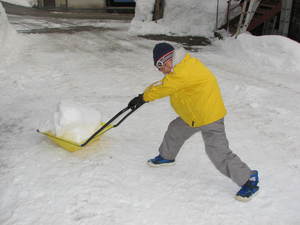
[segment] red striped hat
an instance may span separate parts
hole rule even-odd
[[[163,63],[167,61],[169,59],[173,57],[174,49],[174,47],[168,43],[162,42],[163,43],[156,44],[153,50],[153,55],[154,65],[156,66],[158,61],[162,62]]]

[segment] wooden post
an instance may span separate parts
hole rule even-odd
[[[152,20],[156,22],[160,19],[163,18],[164,8],[164,2],[165,4],[164,0],[155,0],[153,15],[153,19]]]
[[[218,29],[218,25],[219,13],[219,0],[217,0],[216,16],[216,18],[215,31],[219,30]]]
[[[230,24],[230,14],[231,4],[231,0],[228,0],[227,3],[228,4],[227,7],[226,21],[227,27],[227,32],[229,32]]]
[[[283,0],[281,4],[282,4],[280,20],[279,33],[284,36],[288,36],[290,22],[291,14],[292,10],[293,0]]]

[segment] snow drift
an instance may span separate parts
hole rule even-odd
[[[228,38],[223,41],[219,41],[215,42],[215,45],[218,46],[220,51],[222,51],[223,55],[228,56],[228,58],[232,58],[233,55],[238,56],[239,62],[248,66],[253,64],[256,68],[258,64],[260,70],[267,70],[287,72],[298,70],[300,70],[300,64],[299,66],[300,56],[300,44],[288,38],[282,36],[276,35],[256,36],[246,33],[240,35],[237,39],[233,38]]]
[[[155,0],[136,0],[136,7],[135,16],[131,23],[130,32],[142,35],[145,34],[155,34],[178,35],[180,36],[189,35],[211,37],[216,25],[217,1],[205,0],[200,1],[198,0],[188,0],[184,1],[178,0],[166,0],[164,13],[164,17],[156,22],[152,21],[152,17],[154,4]],[[218,25],[220,25],[224,22],[226,14],[227,1],[219,1],[219,14]],[[237,4],[238,2],[233,3]]]
[[[14,41],[15,38],[16,40],[17,33],[8,21],[6,13],[3,7],[1,1],[0,4],[0,53],[6,50],[5,47],[9,47],[9,45],[12,45]]]
[[[1,1],[0,3],[0,55],[2,63],[1,62],[2,66],[6,65],[9,62],[13,62],[18,57],[18,53],[23,50],[22,49],[25,42],[26,44],[26,38],[23,36],[17,33],[16,31],[9,22],[4,8],[3,7]]]

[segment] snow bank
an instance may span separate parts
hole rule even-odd
[[[0,54],[1,62],[0,66],[4,66],[11,62],[14,62],[23,48],[24,43],[25,43],[29,40],[25,38],[25,37],[17,33],[16,31],[9,22],[5,11],[3,7],[1,1],[0,4]]]
[[[229,58],[232,58],[233,55],[237,56],[241,64],[250,65],[258,66],[260,70],[277,71],[286,72],[300,70],[300,44],[288,38],[282,36],[276,35],[256,36],[247,33],[239,35],[238,39],[232,38],[228,38],[224,41],[218,41],[214,43],[219,47],[223,54]]]
[[[130,32],[136,34],[142,35],[147,34],[158,34],[177,35],[181,36],[188,35],[203,36],[208,37],[212,36],[215,29],[216,21],[217,1],[205,0],[188,0],[184,1],[180,0],[166,0],[164,13],[164,17],[156,22],[152,21],[152,14],[155,0],[136,0],[136,9],[135,16],[131,23]],[[227,1],[219,1],[219,20],[218,25],[222,24],[225,19],[227,5]]]
[[[136,21],[147,22],[152,21],[152,14],[155,1],[156,0],[136,0],[135,16],[134,19]]]
[[[69,102],[60,102],[54,115],[54,129],[53,133],[58,137],[65,139],[74,141],[80,143],[87,139],[96,131],[99,126],[101,122],[101,114],[96,110],[86,106]]]
[[[2,0],[3,2],[7,2],[13,4],[22,6],[27,7],[34,7],[32,6],[37,5],[37,0]]]
[[[14,43],[14,39],[16,39],[17,33],[11,25],[9,24],[6,13],[3,7],[1,1],[0,3],[0,53],[1,53],[8,49],[5,49]]]

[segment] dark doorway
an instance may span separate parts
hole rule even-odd
[[[294,0],[293,5],[292,15],[291,16],[291,20],[289,32],[289,37],[294,40],[300,42],[300,0]]]
[[[47,8],[55,8],[55,0],[44,0],[44,7]]]
[[[126,7],[135,7],[135,0],[107,0],[107,6]]]

